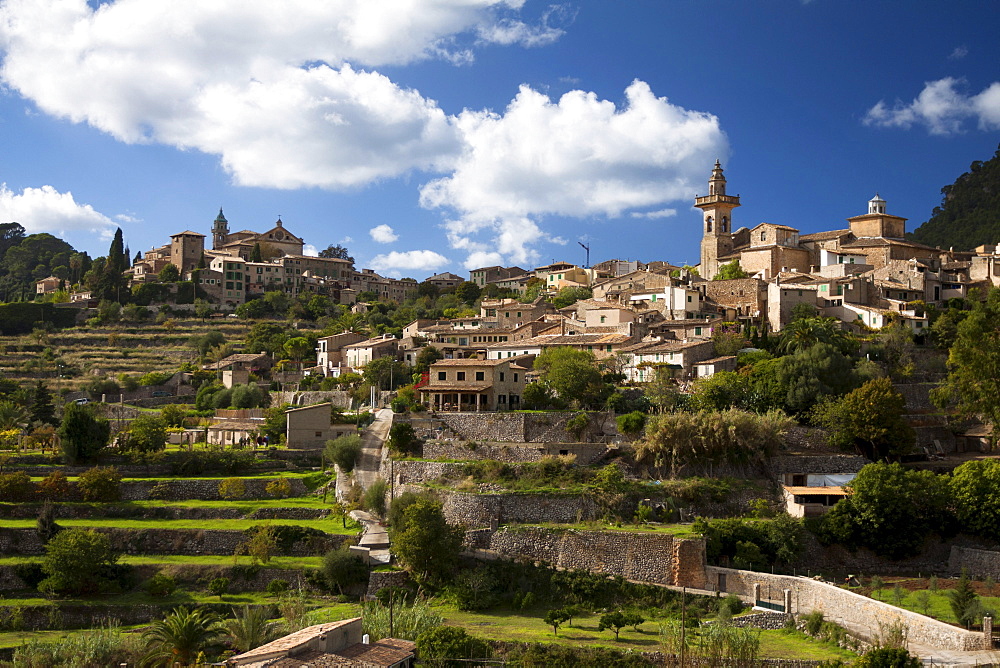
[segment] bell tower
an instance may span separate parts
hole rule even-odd
[[[228,222],[224,215],[221,206],[219,213],[214,222],[212,229],[213,244],[212,246],[213,250],[217,250],[227,243],[229,234]]]
[[[732,210],[740,206],[739,196],[730,196],[726,194],[726,180],[720,163],[717,159],[709,181],[709,195],[695,198],[695,207],[703,210],[703,235],[701,243],[700,264],[700,273],[705,278],[711,279],[718,271],[720,264],[719,258],[727,256],[733,252],[732,227]]]

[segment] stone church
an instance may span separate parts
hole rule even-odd
[[[727,182],[720,162],[716,161],[709,182],[709,195],[695,198],[694,206],[704,212],[699,271],[704,278],[712,279],[722,265],[737,259],[745,272],[767,281],[785,272],[818,273],[826,266],[834,264],[860,264],[870,270],[884,267],[894,260],[916,260],[937,271],[942,250],[905,240],[905,218],[887,214],[885,201],[878,194],[868,202],[868,213],[847,219],[848,228],[802,235],[795,227],[763,222],[752,228],[741,227],[733,232],[733,211],[740,206],[740,197],[726,194]]]
[[[227,220],[221,208],[213,224],[212,231],[212,250],[229,255],[241,257],[248,260],[255,244],[259,243],[262,249],[269,247],[277,251],[271,255],[302,255],[304,243],[303,239],[298,237],[287,230],[279,216],[273,228],[263,233],[258,233],[248,230],[230,233]]]

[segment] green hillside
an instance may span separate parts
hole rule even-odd
[[[956,250],[970,250],[982,244],[1000,244],[1000,147],[989,161],[974,161],[968,171],[957,178],[954,184],[942,188],[942,204],[934,209],[931,218],[915,230],[909,237],[914,241],[947,249],[952,247]]]

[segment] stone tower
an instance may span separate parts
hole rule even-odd
[[[739,196],[726,196],[726,182],[720,162],[717,159],[709,181],[709,195],[695,198],[695,207],[703,210],[703,237],[701,242],[700,265],[700,275],[710,280],[717,272],[720,265],[720,260],[733,252],[732,227],[732,210],[740,206]]]
[[[215,220],[212,228],[213,244],[212,246],[213,250],[217,250],[227,243],[229,234],[228,222],[224,215],[221,206],[219,213]]]

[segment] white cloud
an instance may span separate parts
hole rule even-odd
[[[125,142],[155,142],[217,155],[236,183],[247,186],[348,188],[419,169],[444,170],[460,148],[454,129],[437,104],[367,68],[435,58],[468,61],[471,46],[487,41],[528,46],[557,38],[546,17],[534,28],[516,19],[525,0],[390,0],[288,1],[276,4],[235,0],[118,0],[93,7],[85,0],[8,0],[0,6],[0,47],[4,52],[1,80],[50,115],[89,124]]]
[[[0,220],[7,222],[19,222],[29,234],[46,232],[61,237],[74,233],[96,234],[104,238],[109,238],[117,226],[111,219],[95,210],[89,205],[77,203],[71,191],[63,193],[48,185],[37,188],[26,188],[20,193],[13,192],[4,184],[0,184]]]
[[[948,58],[951,60],[959,60],[965,58],[968,54],[968,49],[965,45],[960,45],[954,49]]]
[[[398,235],[394,231],[392,227],[386,224],[381,224],[370,229],[369,234],[374,241],[384,244],[391,243],[399,239]]]
[[[311,244],[304,244],[303,249],[303,255],[313,257],[317,257],[319,252],[316,246]]]
[[[960,132],[967,119],[976,119],[980,130],[992,130],[1000,127],[1000,82],[995,82],[978,94],[969,95],[958,89],[966,85],[964,80],[947,77],[936,81],[927,82],[918,96],[908,104],[898,101],[891,107],[880,101],[868,111],[864,119],[864,124],[882,127],[896,127],[908,129],[916,125],[925,125],[931,134],[944,135]]]
[[[395,277],[401,276],[403,272],[418,271],[434,272],[439,268],[450,262],[447,258],[434,251],[428,250],[412,250],[403,252],[393,251],[387,254],[379,254],[371,260],[370,265],[375,271]]]
[[[677,210],[670,208],[644,212],[632,212],[630,217],[640,219],[659,219],[671,217],[675,217],[677,214]]]
[[[420,190],[423,207],[454,210],[459,216],[444,223],[452,246],[470,252],[468,263],[482,266],[482,258],[502,256],[507,263],[533,263],[538,257],[532,245],[551,239],[537,222],[547,215],[582,217],[595,216],[617,217],[631,209],[641,209],[690,198],[707,176],[712,160],[727,153],[727,142],[716,117],[705,113],[686,110],[654,95],[646,83],[636,80],[627,89],[623,107],[581,90],[568,92],[556,102],[524,85],[502,115],[483,111],[464,111],[455,121],[467,146],[453,174],[430,182]],[[491,237],[489,244],[478,238],[482,233]]]

